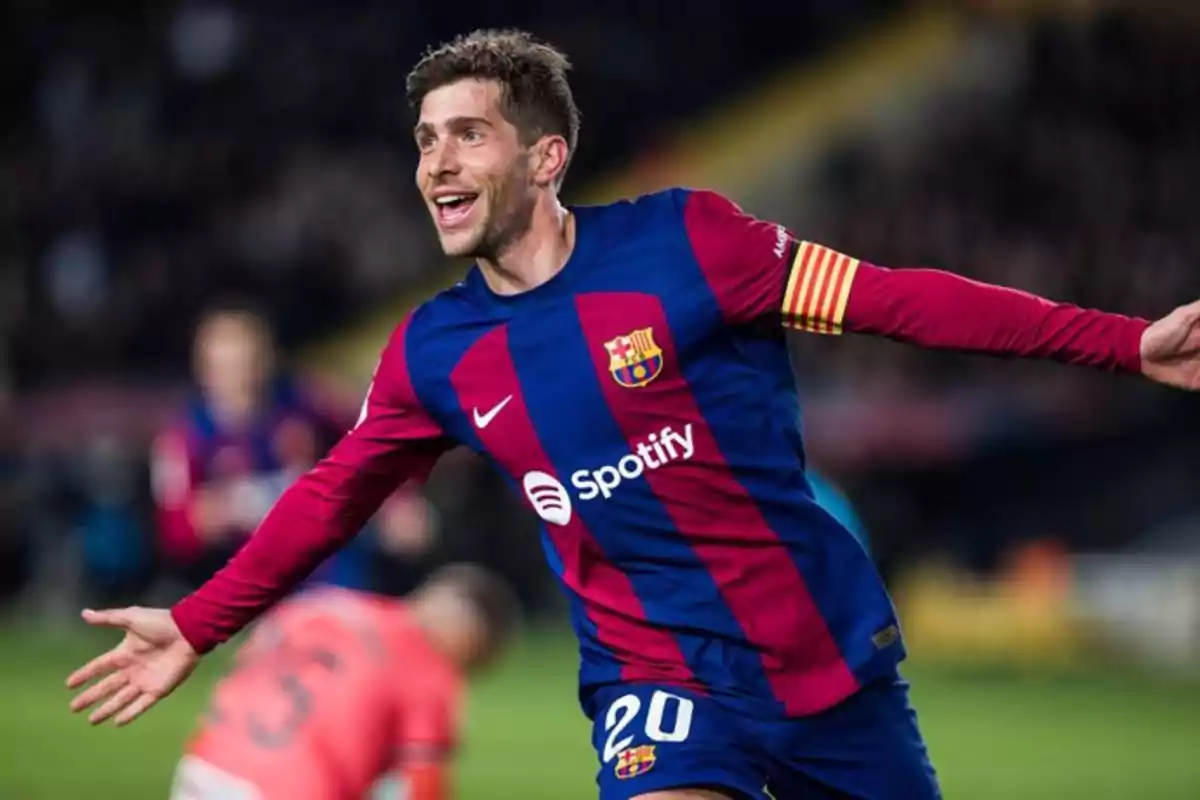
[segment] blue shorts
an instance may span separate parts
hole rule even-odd
[[[834,708],[806,718],[763,720],[738,711],[735,701],[718,700],[678,688],[651,684],[628,684],[605,687],[594,696],[593,742],[601,762],[597,778],[601,800],[628,800],[645,793],[675,788],[710,788],[737,798],[792,800],[940,800],[941,793],[908,697],[908,684],[896,674],[868,685]]]

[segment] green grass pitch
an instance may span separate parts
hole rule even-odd
[[[1132,797],[1177,800],[1200,798],[1200,683],[1162,680],[1119,673],[1032,675],[964,673],[916,665],[906,668],[919,716],[949,800],[1127,800]],[[178,749],[222,664],[212,658],[186,687],[131,728],[92,728],[67,710],[69,695],[62,682],[69,670],[111,640],[83,631],[68,634],[0,632],[0,683],[5,695],[0,718],[0,799],[9,800],[123,799],[164,798]],[[466,740],[455,776],[460,797],[492,800],[594,797],[594,757],[589,746],[589,730],[575,703],[575,654],[570,636],[559,633],[534,633],[492,674],[475,686],[468,711]]]

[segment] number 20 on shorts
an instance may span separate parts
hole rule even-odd
[[[690,732],[694,705],[692,700],[655,689],[648,702],[644,722],[644,730],[647,737],[654,742],[681,742],[686,740]],[[642,710],[642,703],[638,696],[629,693],[620,697],[609,706],[605,720],[605,729],[608,733],[603,754],[603,762],[608,763],[623,750],[631,745],[634,739],[633,735],[621,736]],[[675,718],[670,730],[664,730],[663,725],[669,702],[675,706]]]

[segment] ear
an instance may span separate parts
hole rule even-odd
[[[566,167],[569,155],[569,146],[563,136],[546,134],[539,139],[532,148],[533,154],[532,164],[534,181],[540,186],[547,186],[554,185],[559,179]]]

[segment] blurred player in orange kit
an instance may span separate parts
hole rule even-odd
[[[499,577],[473,565],[452,565],[441,568],[404,601],[335,588],[313,589],[281,604],[261,623],[237,657],[233,670],[216,687],[208,710],[177,770],[171,797],[176,800],[362,800],[369,797],[414,800],[442,800],[451,796],[448,764],[457,739],[458,719],[466,675],[493,661],[508,642],[518,612],[509,588]]]

